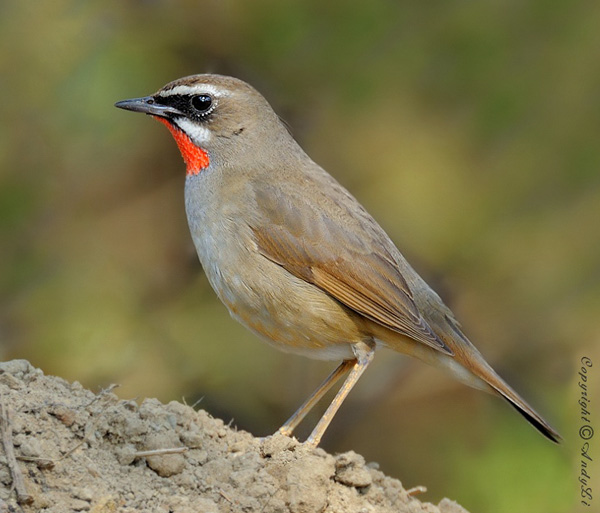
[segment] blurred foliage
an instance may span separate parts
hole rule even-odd
[[[215,298],[200,269],[187,230],[182,198],[183,164],[162,126],[111,107],[116,100],[148,94],[176,77],[201,72],[222,72],[248,80],[266,95],[311,156],[351,189],[387,230],[406,255],[455,310],[469,334],[493,365],[564,433],[565,445],[553,448],[501,402],[455,384],[436,371],[383,351],[342,409],[323,442],[328,451],[358,450],[409,485],[428,484],[430,501],[448,494],[475,512],[578,512],[577,368],[584,353],[600,366],[598,313],[600,306],[600,247],[597,223],[600,219],[600,65],[600,3],[588,1],[518,0],[410,2],[372,1],[193,0],[167,1],[4,0],[0,5],[0,239],[0,348],[2,358],[27,358],[46,371],[97,388],[118,381],[123,397],[202,400],[202,407],[260,436],[278,427],[333,366],[275,352],[232,321]],[[304,437],[320,412],[315,412],[298,433]]]

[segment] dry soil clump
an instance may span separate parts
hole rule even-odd
[[[151,398],[139,405],[133,401],[120,400],[110,391],[95,394],[76,383],[69,383],[60,378],[47,376],[23,359],[0,364],[0,394],[3,449],[0,453],[0,512],[16,511],[58,513],[87,511],[97,513],[131,512],[182,513],[226,513],[230,512],[295,513],[467,513],[462,507],[446,498],[436,505],[421,502],[407,493],[400,482],[367,465],[362,457],[352,452],[333,456],[320,449],[309,448],[288,437],[278,435],[261,440],[229,428],[206,413],[176,402],[165,405]]]

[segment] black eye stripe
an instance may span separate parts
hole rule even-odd
[[[169,106],[176,109],[186,116],[200,120],[206,119],[214,108],[215,103],[213,98],[207,94],[199,94],[195,95],[183,94],[173,94],[175,95],[162,96],[158,95],[154,97],[156,103]]]
[[[163,105],[167,105],[175,108],[179,110],[184,110],[185,107],[189,106],[190,95],[177,95],[161,96],[157,95],[155,98],[156,102]]]

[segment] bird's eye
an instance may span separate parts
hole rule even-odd
[[[213,101],[210,95],[204,94],[199,94],[201,95],[196,95],[191,98],[191,104],[197,111],[201,113],[205,113],[211,108]]]

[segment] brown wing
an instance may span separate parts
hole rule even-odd
[[[269,191],[263,184],[256,193],[257,205],[262,214],[256,219],[269,219],[269,224],[257,223],[251,224],[259,250],[265,257],[281,266],[295,276],[315,285],[352,310],[377,323],[448,354],[453,353],[436,335],[420,314],[413,300],[412,294],[397,264],[391,256],[391,251],[396,249],[385,233],[359,204],[350,196],[319,212],[310,209],[310,202],[305,198],[281,197],[281,191]],[[356,208],[351,212],[343,207],[351,199]],[[331,202],[331,196],[321,196],[322,201]]]

